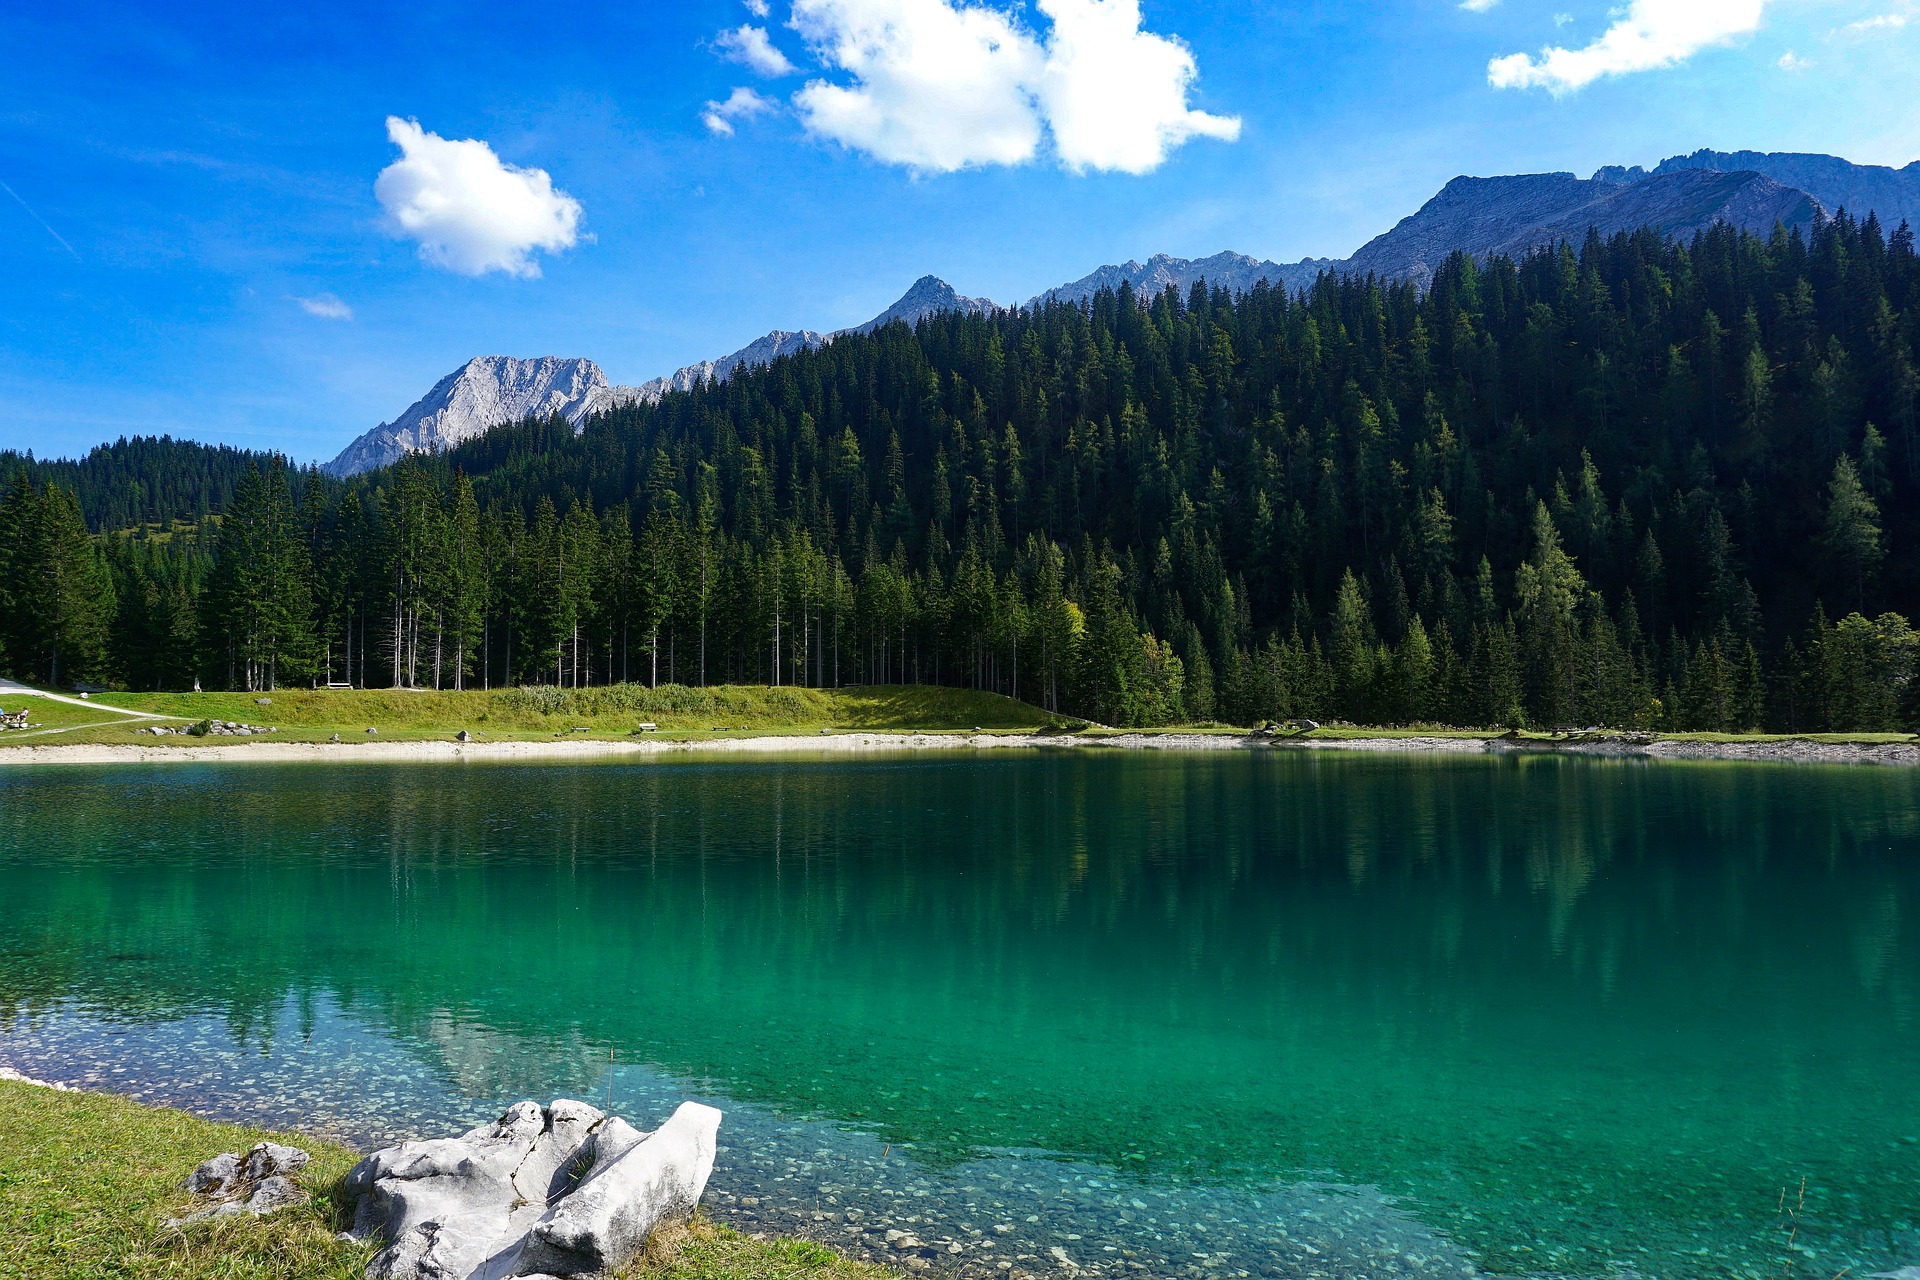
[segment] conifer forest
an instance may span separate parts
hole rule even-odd
[[[1911,728],[1920,576],[1920,265],[1911,231],[1840,217],[1763,239],[1721,227],[1680,245],[1651,230],[1479,263],[1456,254],[1426,287],[1325,276],[1309,291],[1102,293],[1089,302],[898,323],[571,427],[559,419],[506,425],[456,450],[340,481],[270,456],[155,439],[123,441],[70,463],[0,453],[0,668],[24,678],[149,689],[327,684],[459,688],[521,684],[944,684],[1000,691],[1062,714],[1115,725],[1313,719],[1371,724],[1801,731]]]

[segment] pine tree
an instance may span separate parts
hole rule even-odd
[[[220,529],[217,569],[207,593],[207,629],[223,648],[227,685],[253,692],[274,690],[281,681],[309,677],[314,670],[315,648],[310,552],[298,520],[284,464],[276,460],[241,476]]]
[[[6,533],[10,550],[5,563],[4,600],[10,619],[7,649],[14,670],[52,685],[104,676],[108,631],[116,609],[108,568],[88,534],[74,492],[48,481],[37,493],[18,481],[6,503],[0,531]]]
[[[1878,506],[1864,487],[1852,458],[1844,455],[1836,461],[1828,490],[1828,502],[1822,541],[1842,605],[1851,609],[1864,609],[1873,590],[1884,554]]]

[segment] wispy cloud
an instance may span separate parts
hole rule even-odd
[[[417,122],[389,116],[386,123],[389,137],[403,155],[379,174],[374,189],[394,234],[417,241],[423,261],[474,277],[494,270],[521,277],[538,277],[541,271],[531,256],[538,249],[552,254],[578,242],[582,205],[553,184],[547,172],[503,163],[486,142],[474,139],[450,140],[423,129]]]
[[[353,319],[354,313],[350,307],[333,293],[321,293],[310,297],[297,296],[293,299],[301,309],[309,315],[325,319],[348,321]]]
[[[1675,66],[1707,47],[1725,44],[1758,29],[1766,0],[1635,0],[1602,35],[1583,48],[1547,47],[1536,57],[1519,52],[1489,62],[1488,81],[1496,88],[1545,88],[1556,96],[1577,90],[1598,79]]]
[[[701,117],[702,121],[711,132],[723,136],[731,136],[735,133],[734,122],[753,118],[774,110],[774,103],[749,87],[736,87],[725,101],[708,101]]]
[[[0,182],[0,190],[4,190],[37,223],[63,248],[77,261],[83,261],[78,251],[34,210],[7,184]]]
[[[1780,70],[1791,73],[1802,72],[1815,64],[1811,61],[1801,57],[1794,52],[1790,50],[1781,55],[1776,64]]]
[[[755,16],[763,19],[769,16],[770,8],[767,0],[744,0],[746,9]]]
[[[757,74],[770,78],[794,74],[798,69],[782,50],[773,45],[767,32],[762,28],[750,25],[743,25],[734,29],[723,31],[716,40],[716,45],[729,60],[746,66]]]
[[[1497,6],[1500,0],[1460,0],[1459,7],[1470,12],[1481,13],[1488,12]]]
[[[1840,29],[1847,33],[1862,33],[1875,30],[1906,28],[1910,20],[1910,15],[1906,13],[1886,13],[1855,21]]]

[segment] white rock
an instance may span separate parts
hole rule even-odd
[[[721,1111],[690,1101],[682,1104],[664,1126],[650,1135],[637,1134],[617,1118],[606,1121],[593,1135],[593,1163],[575,1189],[563,1196],[530,1231],[522,1253],[523,1269],[539,1269],[564,1274],[614,1270],[634,1258],[659,1222],[686,1220],[695,1210],[713,1169]]]
[[[516,1104],[496,1122],[454,1139],[404,1143],[370,1154],[349,1173],[344,1190],[358,1197],[352,1237],[388,1242],[367,1268],[368,1280],[453,1280],[546,1274],[565,1276],[612,1270],[634,1257],[658,1222],[691,1215],[712,1169],[720,1112],[695,1104],[684,1104],[660,1131],[647,1135],[583,1102],[560,1099],[544,1109],[529,1101]]]

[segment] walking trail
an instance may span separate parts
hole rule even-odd
[[[77,706],[138,720],[177,720],[181,718],[124,709],[76,697],[44,691],[0,676],[0,707],[7,697],[23,695]],[[62,733],[95,725],[71,725],[52,729],[40,729],[14,735],[8,740]]]

